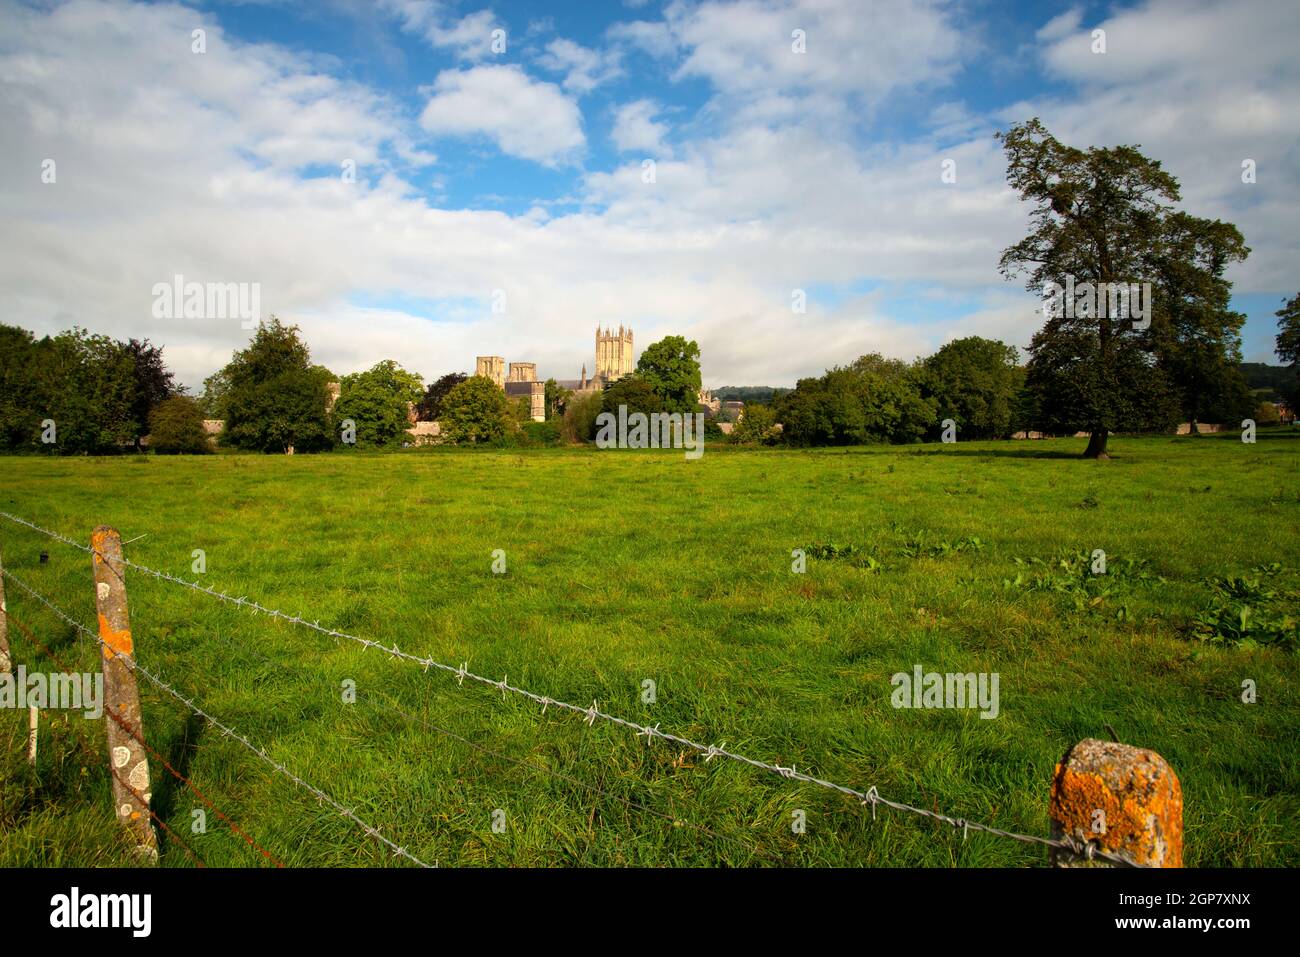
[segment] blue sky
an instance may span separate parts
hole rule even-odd
[[[785,384],[871,350],[910,359],[961,335],[985,335],[1024,346],[1037,327],[1034,299],[995,270],[1000,249],[1024,235],[1026,209],[1009,193],[993,132],[1035,114],[1072,145],[1138,143],[1180,178],[1188,211],[1236,222],[1255,252],[1233,271],[1247,359],[1273,362],[1274,310],[1300,286],[1295,270],[1300,83],[1292,48],[1300,21],[1294,2],[1163,0],[1113,4],[812,0],[479,3],[409,0],[174,4],[94,0],[34,5],[0,0],[0,136],[17,174],[0,183],[5,315],[43,333],[72,325],[155,340],[190,386],[221,365],[248,335],[226,316],[182,321],[150,315],[148,290],[179,273],[195,281],[258,283],[263,308],[300,325],[317,359],[343,374],[391,357],[427,377],[470,368],[479,353],[538,363],[541,374],[572,378],[591,357],[594,327],[632,325],[639,348],[670,332],[699,340],[706,384]],[[1242,183],[1241,162],[1256,161],[1257,182]],[[41,182],[39,169],[57,160],[57,183]],[[955,163],[956,182],[940,181],[943,161]],[[807,310],[790,308],[800,290]]]

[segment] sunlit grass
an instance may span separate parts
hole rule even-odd
[[[1079,738],[1109,736],[1161,752],[1184,784],[1189,865],[1293,865],[1300,861],[1299,658],[1282,648],[1244,649],[1187,640],[1187,623],[1209,598],[1204,579],[1279,561],[1293,588],[1300,565],[1300,442],[1265,432],[1253,447],[1224,438],[1114,440],[1112,462],[1077,461],[1078,442],[999,443],[799,452],[711,449],[696,463],[677,453],[577,450],[117,459],[0,458],[0,507],[85,542],[99,522],[121,529],[131,559],[347,631],[543,693],[651,725],[902,801],[1026,833],[1046,835],[1048,787],[1054,763]],[[420,858],[444,865],[1034,865],[1045,859],[1037,849],[881,810],[877,820],[850,799],[721,760],[711,761],[512,697],[220,603],[178,586],[127,573],[139,661]],[[0,714],[5,786],[0,811],[0,865],[113,864],[129,859],[112,819],[101,723],[48,715],[36,772],[23,768],[26,714]],[[275,858],[293,866],[393,864],[392,853],[228,739],[187,719],[180,706],[143,687],[149,741]],[[1110,559],[1144,558],[1165,583],[1138,586],[1079,612],[1059,595],[1003,588],[1022,560],[1102,548]],[[4,564],[89,624],[94,618],[89,556],[0,520]],[[929,670],[1000,673],[1000,715],[890,707],[890,676],[918,664]],[[154,762],[154,809],[209,865],[258,866],[267,862],[210,812],[207,834],[191,833],[192,810],[204,805]],[[95,651],[12,586],[9,608],[57,651],[89,669]],[[810,559],[805,575],[791,574],[791,549],[812,544],[852,546],[880,562],[875,571],[843,558]],[[909,542],[943,546],[977,537],[982,547],[910,556]],[[16,633],[15,657],[33,667],[53,667]],[[165,841],[164,865],[193,866],[183,849]],[[205,550],[207,573],[191,575],[192,550]],[[1239,700],[1245,678],[1260,689],[1256,705]],[[493,550],[505,550],[508,574],[491,573]],[[807,833],[791,833],[793,811],[807,812]],[[342,702],[347,679],[357,682],[357,704]],[[656,683],[657,703],[642,703],[644,681]],[[505,811],[506,833],[492,833],[495,810]]]

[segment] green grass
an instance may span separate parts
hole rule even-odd
[[[1300,441],[1267,430],[1252,447],[1228,437],[1114,439],[1112,462],[1077,461],[1081,440],[812,451],[710,450],[696,463],[677,452],[424,450],[388,455],[0,459],[0,507],[85,542],[98,522],[120,528],[132,560],[450,664],[635,720],[899,800],[1012,830],[1046,836],[1048,789],[1055,761],[1080,738],[1109,736],[1160,752],[1179,774],[1185,795],[1186,863],[1196,867],[1300,864],[1300,655],[1285,646],[1197,641],[1194,622],[1216,599],[1210,582],[1277,562],[1276,587],[1293,595],[1300,569]],[[712,761],[524,701],[214,601],[193,591],[127,572],[138,660],[425,861],[454,865],[665,865],[1030,866],[1044,863],[1042,850],[881,809],[877,819],[851,799],[723,760]],[[0,713],[0,865],[117,865],[130,859],[113,820],[101,722],[47,713],[35,772],[23,766],[26,714]],[[260,845],[288,865],[385,865],[395,860],[380,844],[142,682],[148,740]],[[85,622],[94,623],[89,556],[0,519],[4,564]],[[982,721],[976,711],[892,709],[890,676],[918,664],[929,670],[1000,673],[1001,716]],[[267,863],[211,812],[206,834],[191,834],[191,810],[203,805],[153,761],[154,809],[209,865],[258,866]],[[1008,585],[1027,569],[1101,547],[1122,575],[1092,590]],[[12,585],[9,609],[59,653],[90,670],[95,650]],[[17,662],[53,668],[19,633],[11,636]],[[174,840],[164,840],[164,866],[194,866]],[[791,574],[792,548],[817,548],[804,575]],[[190,575],[192,549],[206,550],[207,574]],[[508,574],[491,574],[492,550],[506,551]],[[1241,703],[1243,679],[1257,683],[1258,703]],[[657,683],[657,703],[641,703],[643,680]],[[807,833],[791,833],[794,810],[807,812]],[[344,680],[357,682],[358,703],[342,703]],[[492,833],[493,810],[506,811],[506,833]]]

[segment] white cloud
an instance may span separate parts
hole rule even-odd
[[[422,36],[434,49],[449,49],[460,59],[471,62],[477,62],[504,51],[494,48],[494,41],[504,39],[505,50],[509,50],[509,35],[505,26],[490,9],[480,10],[457,19],[448,18],[444,4],[430,0],[383,0],[381,6],[396,16],[407,31]]]
[[[617,111],[611,136],[619,152],[641,151],[655,157],[670,155],[663,141],[668,132],[667,124],[655,122],[654,118],[660,111],[658,105],[646,98],[622,105]]]
[[[678,47],[671,30],[666,22],[636,21],[614,23],[607,29],[607,35],[611,41],[639,49],[655,57],[666,58],[676,53]]]
[[[1046,68],[1058,79],[1078,85],[1076,94],[1031,100],[1003,111],[1007,119],[1039,115],[1058,138],[1073,145],[1135,144],[1157,159],[1182,183],[1183,205],[1190,213],[1236,222],[1254,251],[1245,264],[1229,273],[1244,289],[1279,290],[1295,285],[1294,263],[1300,255],[1294,224],[1300,220],[1300,198],[1293,186],[1300,178],[1300,73],[1294,69],[1294,37],[1300,34],[1300,7],[1288,0],[1236,4],[1222,0],[1153,0],[1091,25],[1076,18],[1063,23],[1041,53]],[[1256,184],[1241,182],[1241,163],[1253,158],[1259,171]],[[1092,29],[1106,30],[1106,53],[1091,53]]]
[[[435,134],[461,136],[480,134],[492,139],[504,153],[551,165],[568,161],[585,145],[580,110],[554,84],[532,80],[518,66],[480,66],[464,71],[445,71],[437,76],[431,97],[420,118],[421,127]]]
[[[875,0],[867,4],[805,0],[711,0],[697,5],[672,3],[664,15],[676,43],[687,51],[677,76],[706,78],[724,97],[742,102],[757,102],[768,115],[775,105],[783,105],[782,114],[792,116],[829,107],[839,116],[853,103],[872,109],[893,91],[942,82],[954,74],[965,39],[952,4],[936,0]],[[795,31],[802,31],[804,52],[795,52]]]
[[[870,350],[910,359],[957,335],[983,333],[1023,345],[1036,326],[1032,299],[995,273],[999,250],[1024,234],[1026,210],[1004,186],[1004,160],[981,117],[956,100],[924,104],[932,133],[913,142],[857,142],[856,127],[821,122],[799,109],[818,99],[847,115],[860,89],[871,100],[935,83],[953,63],[926,3],[903,35],[930,38],[901,76],[878,78],[862,57],[898,55],[894,37],[857,34],[863,50],[798,75],[773,71],[770,90],[760,82],[766,39],[704,35],[695,18],[720,5],[675,9],[670,16],[696,65],[736,117],[705,139],[686,121],[674,130],[674,153],[661,153],[655,184],[643,183],[639,158],[611,170],[575,171],[571,191],[580,208],[540,201],[518,217],[487,210],[438,208],[387,165],[386,156],[421,153],[426,145],[387,97],[324,74],[318,64],[274,46],[233,44],[209,17],[186,8],[84,2],[48,10],[0,5],[0,119],[7,169],[0,190],[0,316],[44,334],[79,324],[114,335],[153,338],[185,382],[196,386],[248,339],[236,321],[152,319],[150,287],[179,273],[197,281],[261,282],[263,308],[301,325],[317,359],[343,374],[391,357],[427,376],[471,368],[476,353],[537,361],[542,374],[572,378],[590,357],[596,323],[632,325],[640,348],[669,332],[699,340],[706,383],[785,384]],[[1183,42],[1200,58],[1120,82],[1084,75],[1069,45],[1087,33],[1063,29],[1045,44],[1044,62],[1072,92],[1012,107],[1000,121],[1040,114],[1067,143],[1140,142],[1183,180],[1190,211],[1237,221],[1257,253],[1235,276],[1241,291],[1273,291],[1294,285],[1297,159],[1296,80],[1276,36],[1291,28],[1285,7],[1246,17],[1225,1],[1216,16],[1234,45],[1211,58],[1199,16],[1191,16]],[[535,82],[517,67],[481,65],[439,75],[423,118],[424,128],[451,136],[485,135],[510,154],[554,164],[579,154],[584,145],[579,109],[556,84]],[[952,299],[952,322],[910,323],[883,292],[850,296],[866,278],[893,290],[925,285]],[[1179,29],[1181,5],[1155,3],[1105,20],[1113,50],[1139,22],[1143,32]],[[663,138],[656,114],[635,100],[615,122],[615,137],[637,150]],[[808,11],[809,55],[823,56],[843,20],[828,5],[765,4],[760,9]],[[351,155],[375,173],[354,184],[301,176],[304,164],[335,165]],[[1237,174],[1242,155],[1259,159],[1261,181],[1247,194]],[[209,54],[189,54],[189,31],[201,23],[209,28]],[[747,50],[761,62],[729,78],[723,66]],[[57,158],[58,184],[40,183],[40,162]],[[791,313],[794,288],[808,291],[808,313]],[[940,182],[940,161],[956,160],[957,183]],[[489,311],[496,288],[508,295],[505,316]]]
[[[1055,41],[1072,34],[1079,29],[1082,19],[1082,9],[1075,7],[1063,12],[1050,20],[1036,32],[1036,38],[1040,41]]]
[[[580,95],[591,92],[596,86],[620,75],[619,54],[617,50],[600,51],[585,47],[565,38],[557,38],[547,45],[543,54],[537,58],[538,65],[548,70],[565,74],[563,85],[565,89]]]

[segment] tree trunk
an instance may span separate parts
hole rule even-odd
[[[1107,451],[1108,432],[1105,429],[1100,431],[1094,431],[1091,433],[1088,445],[1082,457],[1091,458],[1102,460],[1109,459]]]

